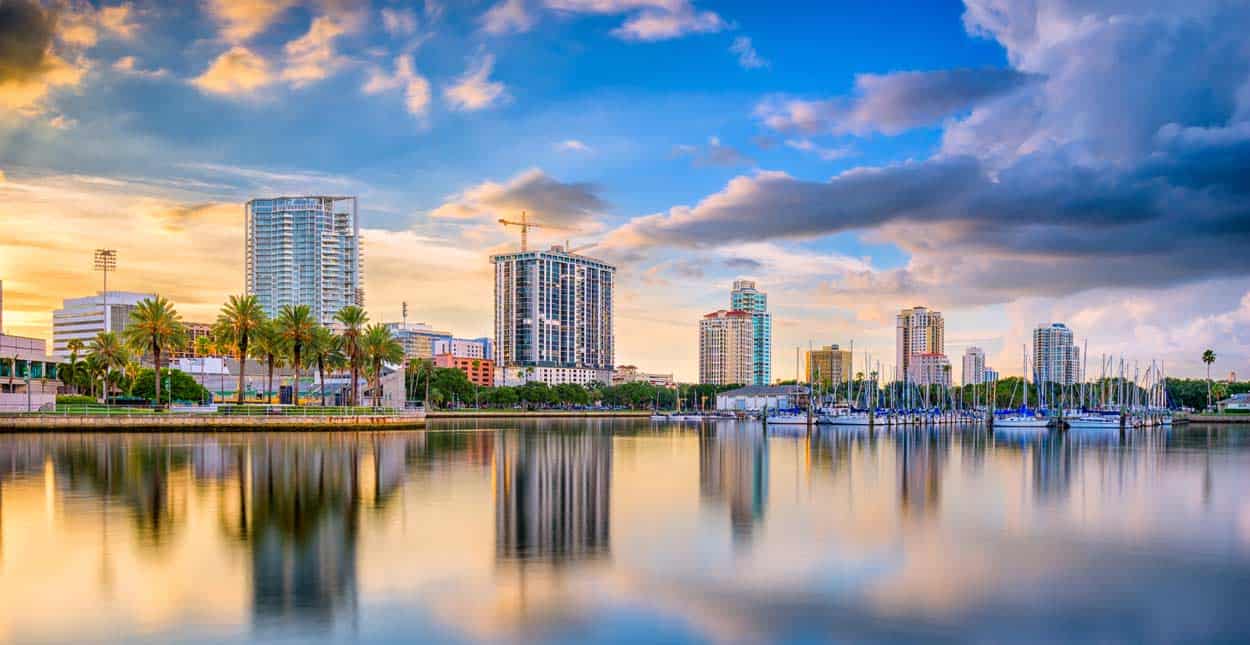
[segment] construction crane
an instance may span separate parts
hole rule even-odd
[[[570,230],[564,227],[529,222],[525,211],[522,211],[519,221],[508,220],[501,218],[497,221],[504,226],[516,226],[520,228],[521,234],[521,251],[525,253],[528,249],[528,232],[530,228],[541,228],[555,230]]]
[[[571,241],[567,240],[564,249],[566,253],[572,254],[597,246],[598,242],[594,242],[579,246],[575,248],[571,246]]]

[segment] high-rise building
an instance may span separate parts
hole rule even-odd
[[[920,353],[910,357],[908,380],[912,383],[923,386],[934,385],[951,386],[951,364],[946,355],[937,353]]]
[[[754,281],[746,280],[738,280],[733,283],[730,308],[736,311],[744,311],[752,315],[753,327],[752,350],[752,373],[750,381],[742,384],[767,385],[771,382],[771,347],[771,316],[767,307],[767,294],[758,290]]]
[[[53,311],[52,356],[61,359],[68,358],[70,353],[66,346],[70,340],[76,339],[87,345],[99,332],[112,332],[118,334],[124,331],[129,322],[130,315],[140,301],[156,297],[152,294],[112,291],[91,296],[63,300],[62,308]]]
[[[962,359],[962,366],[961,381],[962,385],[977,385],[985,382],[985,373],[986,369],[985,352],[979,347],[971,346],[966,349]]]
[[[492,256],[495,272],[495,336],[494,351],[501,375],[517,373],[510,368],[530,369],[557,368],[561,378],[569,378],[569,370],[575,370],[574,382],[609,382],[614,364],[614,288],[616,268],[599,260],[553,247],[545,251],[523,251]]]
[[[356,197],[312,196],[255,199],[245,205],[246,255],[246,292],[257,296],[266,313],[274,317],[285,305],[308,305],[320,323],[329,324],[339,310],[348,305],[363,305],[359,224]]]
[[[836,343],[806,352],[806,382],[822,386],[826,388],[836,387],[849,381],[851,377],[852,360],[851,351],[841,350]]]
[[[1034,381],[1038,383],[1052,383],[1064,385],[1071,385],[1081,381],[1080,360],[1080,349],[1074,344],[1072,331],[1061,323],[1040,323],[1033,331],[1033,353]]]
[[[911,374],[912,357],[921,354],[944,354],[944,321],[941,313],[922,307],[901,310],[896,319],[896,364],[900,378],[907,377]]]
[[[703,384],[727,385],[732,384],[749,384],[754,375],[754,326],[752,314],[738,310],[720,310],[706,315],[701,319],[699,333],[699,382]]]

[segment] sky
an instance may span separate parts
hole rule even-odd
[[[226,296],[243,290],[243,202],[254,197],[324,193],[358,195],[364,233],[366,308],[374,320],[397,321],[405,300],[413,319],[471,338],[493,330],[491,254],[517,248],[518,233],[495,222],[523,211],[568,231],[532,232],[533,244],[594,245],[583,252],[617,264],[616,362],[696,380],[698,318],[728,305],[733,279],[754,279],[769,296],[774,319],[774,377],[793,376],[796,349],[838,342],[888,374],[894,361],[894,313],[921,304],[945,313],[947,351],[956,367],[966,346],[982,346],[1003,375],[1020,374],[1022,349],[1037,323],[1065,322],[1089,349],[1091,375],[1101,355],[1163,361],[1170,375],[1203,375],[1202,349],[1216,350],[1215,374],[1250,374],[1250,45],[1250,4],[1225,0],[969,0],[959,2],[714,2],[702,0],[234,0],[156,1],[0,0],[0,280],[4,280],[5,332],[49,338],[52,312],[63,299],[97,292],[91,249],[117,248],[119,260],[109,286],[171,297],[186,320],[211,321]]]

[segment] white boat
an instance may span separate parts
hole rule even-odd
[[[827,423],[832,425],[847,426],[870,426],[870,415],[866,412],[851,412],[846,414],[834,415],[827,418]]]
[[[1018,429],[1027,428],[1046,429],[1049,425],[1049,420],[1044,417],[1029,416],[1015,414],[1003,416],[995,417],[993,425],[996,428],[1014,428]]]
[[[1109,414],[1088,413],[1078,415],[1065,419],[1070,429],[1118,429],[1120,426],[1120,418],[1118,414]]]
[[[766,419],[767,425],[808,425],[809,419],[807,412],[792,413],[794,412],[789,412],[785,413],[775,414],[769,415]]]

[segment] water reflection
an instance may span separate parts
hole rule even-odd
[[[236,641],[307,638],[328,633],[345,639],[518,640],[727,640],[844,639],[1063,640],[1127,634],[1131,640],[1183,634],[1195,640],[1245,635],[1250,622],[1227,603],[1250,579],[1250,432],[1221,428],[1066,433],[834,429],[783,436],[745,423],[689,428],[606,422],[521,424],[427,433],[64,435],[0,436],[0,640],[81,642],[109,634],[121,639]]]

